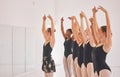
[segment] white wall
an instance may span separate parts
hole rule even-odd
[[[0,76],[4,77],[8,77],[17,75],[26,71],[32,71],[36,69],[39,69],[41,75],[41,65],[42,47],[43,41],[41,32],[42,16],[45,14],[51,14],[54,18],[54,10],[55,12],[54,4],[54,0],[49,0],[51,1],[45,0],[0,0],[0,27],[1,29],[1,25],[4,29],[5,30],[1,30],[1,33],[0,38],[1,38],[0,42],[1,46],[6,46],[6,48],[0,48],[0,51],[3,51],[0,58]],[[8,66],[2,67],[6,64],[4,62],[7,62],[6,65],[10,65]],[[12,34],[10,35],[11,32],[13,31],[13,36]],[[8,71],[9,74],[4,74]],[[13,42],[12,41],[12,35],[13,37]],[[6,54],[6,53],[11,53],[7,55]],[[13,46],[13,49],[12,51],[12,45]],[[2,34],[7,34],[5,35]],[[7,43],[8,40],[8,45]],[[14,65],[11,64],[13,63]],[[8,69],[7,71],[5,70]],[[2,39],[3,37],[3,41]],[[6,38],[7,37],[9,38]],[[4,39],[5,38],[7,39]]]
[[[1,51],[0,58],[0,76],[3,77],[12,77],[12,65],[11,67],[12,63],[12,38],[11,34],[12,36],[12,32],[11,28],[7,27],[0,27],[0,53]]]
[[[120,68],[116,68],[116,67],[120,67],[120,62],[118,61],[119,57],[119,42],[120,44],[119,36],[120,38],[119,32],[120,34],[119,27],[120,14],[119,5],[120,0],[108,0],[110,1],[104,0],[0,0],[0,52],[3,54],[0,54],[0,76],[2,77],[6,77],[19,74],[20,73],[27,71],[31,71],[37,69],[41,72],[42,49],[42,45],[44,40],[41,31],[42,17],[45,13],[46,15],[51,14],[55,20],[56,28],[56,42],[53,53],[52,53],[55,60],[56,64],[62,64],[62,60],[64,51],[63,46],[64,39],[62,37],[60,30],[60,18],[63,16],[65,19],[65,27],[66,29],[71,27],[71,23],[70,22],[67,18],[68,16],[75,15],[79,20],[79,14],[82,9],[87,15],[90,18],[92,14],[91,9],[95,4],[96,6],[100,5],[104,6],[108,11],[110,15],[111,23],[113,34],[113,45],[111,51],[107,56],[107,60],[109,64],[113,69],[113,71],[115,71],[119,72]],[[105,20],[103,16],[99,12],[98,20],[100,25],[101,25],[105,24]],[[50,24],[47,20],[47,25],[51,25]],[[3,74],[7,72],[9,74]],[[118,75],[114,74],[114,77]],[[17,70],[20,69],[22,70]]]
[[[40,69],[41,63],[41,58],[42,52],[39,51],[38,47],[40,48],[38,44],[39,43],[37,37],[38,39],[36,28],[29,27],[25,28],[27,27],[20,27],[5,25],[0,25],[0,53],[1,51],[0,58],[0,76],[3,77],[12,77],[20,74],[23,73],[32,71],[37,70],[39,69],[40,73],[38,74],[41,74],[42,73]]]
[[[26,64],[25,59],[26,53],[25,55],[26,52],[25,47],[26,43],[25,45],[26,41],[25,38],[26,40],[25,33],[25,28],[13,27],[12,30],[12,45],[13,43],[12,48],[12,58],[13,62],[12,60],[13,66],[12,64],[13,68],[13,75],[17,75],[17,74],[25,72],[25,68],[26,69],[25,67],[25,62]]]

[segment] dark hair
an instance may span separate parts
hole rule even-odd
[[[72,35],[72,29],[67,29],[67,31],[69,31]]]
[[[51,34],[51,28],[47,28],[47,32],[50,32],[50,36]]]
[[[101,27],[102,32],[105,32],[105,34],[107,30],[107,26],[101,26]]]
[[[47,28],[47,32],[51,33],[50,34],[51,36],[52,30],[51,32],[51,28]],[[55,32],[56,32],[55,28],[54,31]]]

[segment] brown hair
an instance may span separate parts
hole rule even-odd
[[[49,32],[51,36],[51,29],[52,28],[47,28],[47,32]]]
[[[101,26],[102,33],[103,32],[105,32],[106,34],[107,30],[107,26]]]
[[[52,32],[51,29],[52,28],[47,28],[47,32],[49,32],[51,36],[51,32]],[[56,32],[55,28],[54,31],[55,32]]]
[[[72,29],[67,29],[67,31],[69,31],[72,35]]]

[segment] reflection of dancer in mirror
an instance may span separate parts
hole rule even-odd
[[[82,22],[83,22],[83,18],[85,18],[87,28],[86,31],[86,37],[87,39],[85,43],[84,52],[84,62],[85,68],[85,72],[87,72],[86,75],[87,73],[88,77],[93,77],[94,75],[94,70],[92,57],[92,53],[94,48],[95,48],[95,44],[94,39],[93,37],[91,27],[90,29],[89,25],[86,15],[85,16],[84,12],[80,12],[82,13],[80,14]],[[90,20],[91,22],[91,26],[93,22],[93,21],[92,17]]]
[[[110,21],[108,13],[106,9],[100,6],[97,10],[95,6],[92,10],[93,12],[94,23],[92,24],[94,24],[93,27],[94,25],[93,31],[95,32],[93,32],[95,36],[95,39],[97,43],[96,44],[96,48],[94,53],[95,57],[95,64],[96,66],[94,67],[98,67],[94,70],[96,71],[95,76],[95,77],[99,76],[100,77],[110,77],[111,73],[111,69],[109,67],[106,62],[106,56],[109,51],[110,51],[112,44],[112,38],[111,40],[112,36],[110,24]],[[106,21],[106,26],[101,26],[99,29],[96,18],[96,14],[98,10],[100,10],[105,13]]]
[[[72,76],[72,72],[71,71],[73,70],[71,70],[72,56],[72,36],[71,38],[72,30],[71,29],[67,29],[65,34],[63,24],[64,19],[62,17],[61,20],[61,31],[63,36],[65,40],[64,45],[64,50],[65,48],[64,53],[64,55],[63,60],[65,73],[66,77],[71,77]]]
[[[43,16],[43,21],[42,30],[45,41],[44,45],[43,46],[43,60],[42,69],[44,72],[44,76],[47,77],[53,77],[53,73],[56,71],[55,66],[54,60],[52,58],[51,53],[55,43],[55,38],[54,31],[55,33],[54,23],[52,18],[49,14],[48,18],[50,19],[51,23],[51,28],[47,28],[46,30],[46,23],[45,25],[46,17],[47,16]]]

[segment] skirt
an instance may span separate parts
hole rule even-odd
[[[50,57],[45,57],[47,56],[43,57],[43,60],[42,69],[45,73],[56,72],[55,64],[54,60]]]

